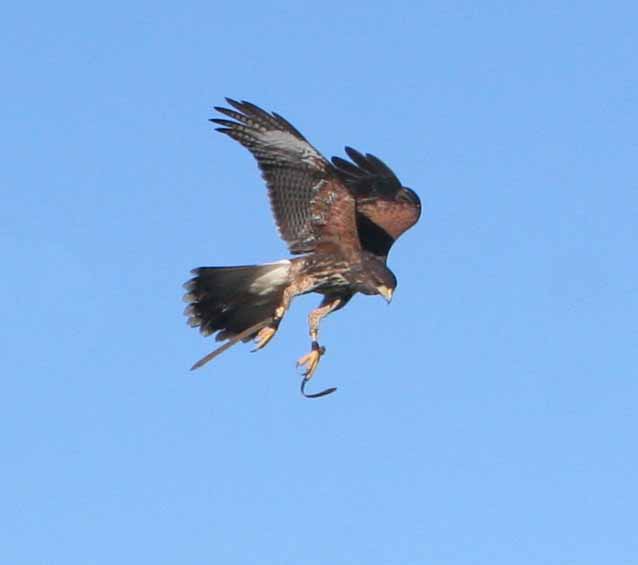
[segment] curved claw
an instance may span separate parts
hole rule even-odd
[[[306,367],[306,371],[302,373],[306,380],[310,380],[314,374],[317,368],[322,355],[325,353],[325,347],[318,346],[317,342],[313,342],[312,350],[307,354],[301,357],[297,362],[297,368],[302,367]]]
[[[254,339],[256,346],[251,352],[255,352],[265,347],[274,336],[278,328],[271,325],[264,327],[257,334]]]
[[[302,395],[308,398],[316,398],[330,394],[337,389],[334,387],[326,389],[318,393],[309,394],[305,392],[306,385],[312,377],[318,366],[320,359],[325,353],[325,347],[321,346],[315,341],[313,341],[311,352],[301,357],[297,363],[297,367],[305,366],[307,370],[303,373],[303,377],[300,388]]]

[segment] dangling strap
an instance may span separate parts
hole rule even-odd
[[[304,376],[301,382],[300,390],[303,396],[307,398],[317,398],[325,396],[330,394],[336,391],[338,389],[335,387],[331,387],[317,393],[309,394],[305,392],[305,387],[307,383],[311,380]]]

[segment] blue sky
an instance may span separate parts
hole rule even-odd
[[[8,5],[1,21],[2,98],[0,249],[6,269],[0,283],[3,299],[0,562],[9,564],[343,564],[430,563],[440,565],[637,564],[638,291],[636,254],[638,205],[638,10],[633,2],[554,2],[292,3],[115,3],[100,5],[73,2]],[[339,386],[336,395],[312,402],[300,398],[294,361],[309,349],[305,317],[320,297],[299,298],[272,344],[256,355],[239,346],[196,374],[187,369],[213,345],[184,324],[181,286],[194,266],[267,262],[285,257],[256,167],[247,152],[214,131],[207,120],[225,96],[247,99],[285,115],[328,157],[349,145],[381,156],[424,201],[422,221],[395,246],[389,261],[400,282],[391,307],[378,298],[360,297],[322,324],[322,342],[328,349],[312,387]]]

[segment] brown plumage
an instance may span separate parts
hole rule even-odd
[[[387,256],[394,241],[419,220],[421,209],[419,198],[412,190],[403,186],[389,167],[375,156],[345,147],[351,162],[335,156],[329,163],[294,126],[278,114],[269,113],[250,103],[226,99],[231,108],[215,107],[225,118],[213,118],[218,130],[239,142],[253,154],[266,182],[272,209],[280,234],[287,243],[291,253],[300,256],[273,264],[238,267],[202,267],[193,271],[195,277],[185,284],[188,322],[206,335],[216,334],[216,340],[225,341],[224,345],[195,364],[193,368],[201,366],[235,343],[255,339],[258,350],[265,346],[274,335],[294,296],[314,292],[325,296],[320,306],[309,314],[309,323],[312,344],[310,353],[301,358],[297,364],[306,367],[301,391],[312,376],[325,349],[317,342],[320,319],[343,306],[358,292],[369,295],[380,294],[389,301],[396,286],[396,278],[386,265]],[[321,396],[335,389],[317,394],[305,396]]]

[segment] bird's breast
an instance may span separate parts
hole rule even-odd
[[[313,257],[308,259],[303,270],[304,274],[312,280],[313,284],[313,288],[308,292],[328,292],[345,288],[351,286],[352,283],[348,274],[350,267],[347,262],[339,260],[335,257]]]

